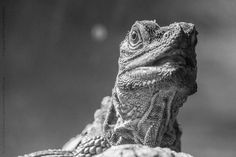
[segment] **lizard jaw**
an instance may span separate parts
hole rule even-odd
[[[189,62],[191,62],[186,59],[180,56],[173,56],[169,57],[163,57],[163,58],[156,61],[149,65],[144,66],[136,68],[129,72],[129,73],[130,74],[121,76],[121,80],[132,80],[132,81],[124,83],[124,85],[125,89],[129,89],[150,88],[156,88],[156,86],[160,86],[165,82],[168,84],[167,82],[172,80],[172,82],[178,81],[179,80],[174,80],[177,76],[181,75],[181,73],[187,76],[187,75],[191,75],[195,73],[194,71],[196,71],[196,67],[192,66],[189,66]]]
[[[195,69],[196,65],[194,64],[194,60],[192,57],[188,57],[184,51],[185,50],[179,49],[173,49],[162,54],[149,61],[148,61],[144,64],[134,68],[124,73],[134,78],[142,78],[144,81],[146,77],[147,79],[145,80],[153,80],[153,77],[149,78],[149,76],[158,74],[159,75],[160,75],[166,71],[173,69],[171,70],[177,69],[181,67],[185,69]]]

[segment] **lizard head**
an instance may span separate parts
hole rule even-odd
[[[153,93],[158,90],[170,88],[174,86],[183,91],[189,95],[195,93],[197,88],[196,79],[197,68],[196,65],[196,57],[195,48],[197,41],[196,37],[197,33],[193,24],[184,22],[178,23],[174,23],[165,27],[161,27],[154,21],[136,21],[124,39],[121,43],[120,47],[119,70],[117,77],[116,84],[119,89],[126,91],[143,89],[146,88],[153,89]]]

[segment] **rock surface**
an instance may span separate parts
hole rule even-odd
[[[194,157],[190,155],[182,152],[178,153],[169,149],[170,148],[163,148],[157,147],[155,148],[151,148],[147,146],[134,144],[127,144],[125,145],[113,146],[101,154],[100,154],[95,157]]]

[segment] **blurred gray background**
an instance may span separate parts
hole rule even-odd
[[[191,96],[181,110],[179,118],[183,128],[182,146],[184,151],[196,156],[218,157],[236,157],[236,35],[236,0],[183,0],[179,1],[163,0],[96,0],[20,0],[16,1],[10,0],[5,2],[6,8],[6,88],[6,115],[5,119],[6,125],[6,152],[5,156],[9,157],[49,148],[59,148],[72,137],[81,132],[85,125],[93,121],[93,113],[98,108],[103,97],[111,94],[118,68],[117,61],[119,54],[119,44],[135,21],[144,19],[155,20],[162,26],[175,22],[185,21],[194,23],[199,33],[198,37],[199,41],[196,48],[198,63],[198,91],[195,95]]]

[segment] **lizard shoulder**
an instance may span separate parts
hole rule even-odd
[[[112,105],[112,97],[108,96],[104,97],[101,103],[101,107],[95,111],[94,115],[94,119],[93,123],[87,125],[81,133],[74,137],[69,140],[62,148],[64,150],[73,150],[78,147],[81,143],[83,143],[96,136],[102,136],[103,134],[103,124],[105,120],[105,118],[110,106]]]

